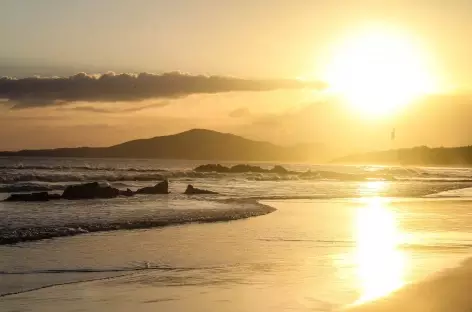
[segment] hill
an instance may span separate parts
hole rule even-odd
[[[284,147],[265,142],[250,140],[236,135],[201,129],[195,129],[172,135],[130,141],[109,147],[95,148],[87,147],[38,150],[23,150],[15,152],[0,152],[0,156],[26,156],[49,157],[60,157],[121,158],[148,158],[171,159],[207,160],[280,161],[305,161],[317,159],[316,147],[310,148],[306,146],[300,147]]]
[[[373,152],[351,155],[334,160],[335,163],[360,164],[391,164],[414,165],[427,165],[438,166],[443,165],[447,166],[452,165],[472,165],[472,146],[455,147],[447,148],[443,147],[435,148],[431,148],[424,146],[419,147]]]

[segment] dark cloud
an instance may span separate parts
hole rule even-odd
[[[136,112],[148,109],[157,108],[165,106],[170,103],[167,101],[163,101],[161,102],[153,103],[145,105],[136,106],[134,105],[130,107],[122,108],[108,108],[100,107],[89,105],[73,107],[68,107],[67,109],[71,110],[87,112],[102,113],[129,113]]]
[[[6,77],[0,78],[0,99],[4,99],[15,108],[42,107],[53,105],[61,105],[76,102],[120,102],[139,101],[157,98],[170,98],[181,97],[193,94],[226,92],[235,91],[267,91],[281,89],[289,89],[310,88],[321,89],[325,87],[324,83],[293,80],[253,80],[219,76],[192,75],[179,72],[172,72],[160,74],[141,73],[137,74],[117,74],[111,73],[99,75],[92,75],[81,73],[68,77],[52,77],[48,78],[36,77],[17,79]]]

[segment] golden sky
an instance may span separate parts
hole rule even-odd
[[[99,73],[113,72],[158,73],[180,71],[179,79],[203,74],[222,76],[226,79],[245,78],[256,84],[241,86],[240,82],[215,90],[213,84],[195,92],[187,87],[175,93],[156,92],[135,94],[82,94],[78,97],[60,97],[52,85],[47,96],[19,88],[16,84],[0,85],[0,98],[4,99],[0,108],[0,149],[40,148],[64,146],[109,145],[131,139],[169,134],[197,127],[233,133],[286,145],[309,142],[321,142],[337,150],[380,149],[392,147],[389,138],[391,128],[397,128],[396,146],[429,145],[471,145],[468,124],[472,111],[470,96],[472,85],[472,2],[466,0],[360,1],[251,0],[229,1],[206,0],[184,1],[85,1],[76,2],[49,0],[38,2],[5,0],[0,11],[0,74],[16,77],[41,76],[72,76],[78,72]],[[321,81],[327,84],[326,88],[261,87],[259,79],[297,79],[301,81]],[[135,83],[133,77],[113,75],[116,81]]]

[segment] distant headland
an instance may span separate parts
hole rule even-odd
[[[177,134],[129,141],[109,147],[87,147],[27,150],[0,152],[0,156],[45,157],[65,157],[112,158],[134,158],[169,159],[205,160],[238,161],[320,161],[323,157],[319,145],[305,145],[286,147],[277,145],[267,142],[250,140],[236,135],[203,129],[194,129]]]

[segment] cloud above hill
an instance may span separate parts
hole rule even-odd
[[[319,82],[309,82],[289,79],[279,80],[259,80],[220,76],[193,75],[179,72],[171,72],[160,74],[143,73],[137,74],[118,74],[111,72],[106,74],[94,75],[81,73],[68,77],[31,77],[19,79],[4,77],[0,78],[0,100],[16,109],[36,107],[45,107],[53,105],[62,105],[77,102],[124,102],[141,101],[151,99],[183,97],[194,94],[204,94],[245,91],[267,91],[283,89],[324,89],[326,84]]]

